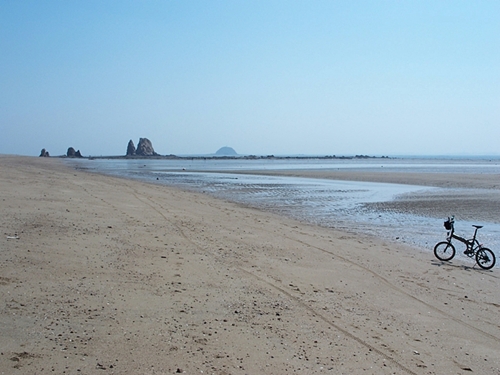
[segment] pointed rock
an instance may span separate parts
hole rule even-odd
[[[126,156],[132,156],[136,154],[136,149],[133,141],[131,140],[130,140],[127,147],[127,151]]]

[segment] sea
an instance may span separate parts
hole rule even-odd
[[[408,194],[431,192],[446,193],[446,188],[383,183],[345,181],[312,178],[259,175],[254,171],[307,170],[330,171],[379,171],[383,168],[384,172],[444,173],[475,173],[500,175],[500,156],[460,158],[440,157],[354,158],[277,158],[269,157],[250,159],[237,158],[233,159],[217,158],[184,157],[177,159],[115,159],[111,158],[79,159],[65,159],[72,167],[98,173],[143,181],[202,193],[218,198],[286,216],[311,224],[356,233],[375,236],[388,241],[404,243],[415,249],[432,253],[434,244],[447,238],[443,223],[446,217],[438,218],[412,214],[407,212],[389,212],[377,209],[376,203],[389,202]],[[479,224],[485,226],[479,233],[480,242],[492,250],[500,258],[500,224],[491,222],[472,222],[462,221],[455,226],[467,239],[473,232],[472,224]],[[462,254],[461,244],[457,244],[457,256],[466,259]]]

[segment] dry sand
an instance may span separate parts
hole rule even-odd
[[[0,241],[0,374],[283,374],[288,373],[311,374],[500,374],[500,295],[498,267],[486,272],[455,260],[446,264],[436,260],[431,252],[423,252],[373,238],[313,226],[205,196],[176,189],[71,170],[56,159],[2,156],[0,160],[0,219],[2,230]]]

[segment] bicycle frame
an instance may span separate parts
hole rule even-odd
[[[466,239],[455,234],[454,229],[454,223],[452,223],[452,225],[451,229],[448,233],[447,241],[451,243],[451,239],[455,239],[465,244],[467,248],[468,252],[470,250],[476,251],[478,248],[482,247],[481,246],[476,239],[477,232],[479,228],[475,226],[474,236],[470,239]]]

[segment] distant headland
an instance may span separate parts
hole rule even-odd
[[[126,152],[124,155],[108,156],[83,156],[80,150],[76,150],[72,147],[68,148],[66,155],[56,157],[71,158],[104,159],[187,159],[194,160],[221,159],[228,160],[232,159],[245,160],[270,159],[362,159],[381,158],[388,159],[388,156],[376,156],[360,155],[348,156],[326,155],[318,155],[314,156],[310,155],[281,156],[269,155],[239,155],[232,147],[226,146],[222,147],[213,154],[207,155],[193,156],[161,155],[155,151],[151,141],[147,138],[140,138],[136,148],[133,139],[129,141],[126,148]],[[40,153],[39,157],[50,157],[49,151],[43,148]]]

